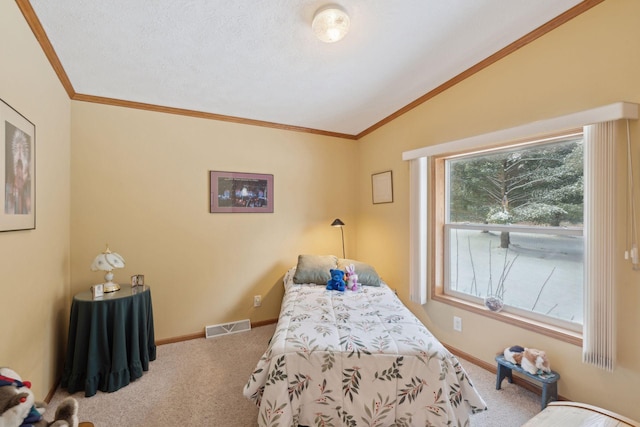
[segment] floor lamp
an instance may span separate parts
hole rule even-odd
[[[345,254],[344,239],[343,226],[345,225],[340,219],[336,219],[332,222],[331,226],[335,227],[339,227],[341,231],[342,243],[343,258],[346,258]]]

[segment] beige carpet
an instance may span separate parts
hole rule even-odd
[[[184,342],[158,346],[157,357],[143,377],[114,393],[99,393],[87,399],[82,391],[72,395],[79,401],[79,421],[91,421],[98,427],[148,427],[171,426],[257,427],[257,408],[242,396],[242,390],[275,329],[275,324],[256,328],[246,332],[209,339],[197,339]],[[460,360],[490,409],[472,417],[472,427],[519,427],[540,410],[540,396],[504,381],[502,391],[495,390],[495,374],[462,359]],[[58,389],[49,404],[50,410],[44,417],[50,420],[60,401],[70,395],[64,390]]]

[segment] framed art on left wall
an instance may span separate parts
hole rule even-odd
[[[2,190],[2,207],[0,211],[0,231],[9,231],[35,229],[35,125],[0,98],[0,137],[4,143],[0,148],[0,181],[4,183]]]

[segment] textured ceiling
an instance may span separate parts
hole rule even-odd
[[[340,0],[339,4],[351,15],[351,30],[342,41],[328,45],[316,39],[310,26],[314,12],[327,2],[314,0],[29,0],[31,5],[75,93],[79,94],[188,110],[340,134],[358,135],[444,83],[581,2],[577,0]]]

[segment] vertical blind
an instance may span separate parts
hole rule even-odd
[[[410,241],[410,295],[411,301],[424,305],[427,301],[427,198],[428,191],[427,186],[427,159],[424,157],[410,161],[410,228],[411,232]]]
[[[585,144],[584,159],[584,191],[585,197],[584,212],[585,224],[584,228],[586,238],[584,268],[585,269],[583,341],[582,361],[612,372],[616,361],[615,325],[615,297],[614,293],[615,277],[615,248],[614,244],[615,230],[615,221],[616,165],[615,158],[616,122],[604,122],[584,127]]]

